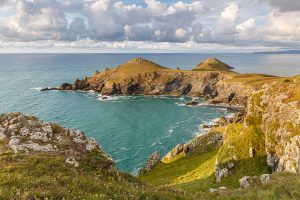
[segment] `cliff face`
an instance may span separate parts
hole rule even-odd
[[[265,85],[260,94],[260,103],[254,107],[261,109],[262,117],[262,130],[264,131],[266,138],[266,150],[268,158],[268,163],[275,171],[279,171],[300,172],[300,102],[299,95],[300,81],[298,77],[294,79],[288,80],[278,83],[274,83],[269,85]]]

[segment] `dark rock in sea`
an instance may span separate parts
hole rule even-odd
[[[59,90],[59,89],[55,87],[51,88],[47,87],[48,88],[43,88],[39,91],[48,91],[55,90]]]
[[[191,101],[189,102],[187,102],[186,105],[189,106],[195,106],[199,104],[199,102]]]
[[[146,173],[152,169],[153,169],[154,166],[160,162],[160,154],[157,150],[156,152],[152,153],[147,160],[147,161],[143,168],[139,170],[141,171],[138,172],[138,175],[141,175]]]

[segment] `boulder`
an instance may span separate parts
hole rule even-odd
[[[260,184],[261,183],[260,179],[256,176],[246,176],[244,177],[239,180],[241,190],[242,189],[249,188]]]
[[[191,144],[184,144],[183,149],[183,155],[184,157],[188,155],[187,154],[193,151],[193,145]]]
[[[261,184],[262,182],[263,184],[267,182],[272,178],[272,174],[262,174],[260,177]]]
[[[152,169],[154,168],[154,166],[160,162],[160,154],[157,150],[156,152],[152,153],[147,160],[146,163],[143,168],[139,170],[138,174],[140,175],[144,174],[148,172]]]
[[[215,173],[215,177],[217,182],[220,182],[223,177],[226,177],[230,175],[231,173],[232,175],[232,169],[234,168],[235,164],[232,162],[228,162],[226,163],[220,164],[216,166]]]
[[[66,159],[66,163],[70,165],[75,167],[79,167],[79,162],[76,161],[74,157],[70,157]]]

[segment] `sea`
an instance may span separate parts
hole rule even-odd
[[[66,82],[72,83],[78,78],[83,78],[91,75],[97,70],[101,71],[106,67],[112,67],[123,63],[135,57],[144,57],[167,67],[174,68],[191,69],[203,60],[209,57],[215,57],[235,68],[235,71],[243,73],[261,73],[279,76],[291,76],[300,74],[300,54],[257,54],[247,53],[211,54],[163,53],[158,54],[0,54],[0,113],[9,112],[20,112],[38,117],[43,120],[53,122],[69,128],[84,131],[86,135],[95,139],[101,146],[114,160],[119,170],[135,174],[143,165],[149,155],[155,151],[159,151],[161,155],[165,154],[177,144],[187,142],[203,132],[201,124],[210,123],[222,116],[231,115],[235,112],[227,108],[206,105],[203,99],[198,99],[204,103],[194,107],[185,106],[186,102],[191,101],[190,97],[177,98],[166,96],[147,97],[143,96],[112,96],[105,100],[100,98],[101,94],[91,92],[68,92],[58,91],[40,92],[40,88],[57,86]]]

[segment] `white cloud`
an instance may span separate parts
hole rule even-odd
[[[282,13],[277,11],[273,11],[269,14],[268,19],[268,25],[265,29],[264,31],[266,35],[266,36],[269,40],[286,41],[300,41],[300,12],[286,12]]]
[[[235,3],[231,3],[226,7],[225,7],[224,11],[221,13],[220,20],[224,21],[222,22],[227,22],[231,23],[235,22],[238,16],[239,6]]]
[[[254,36],[253,33],[254,29],[255,31],[256,25],[255,19],[251,18],[247,20],[240,24],[236,26],[236,30],[241,38],[246,38],[244,39],[250,38]]]
[[[23,45],[27,42],[32,45],[35,41],[40,45],[41,41],[52,41],[50,46],[58,48],[53,42],[65,46],[67,42],[74,48],[79,48],[81,44],[85,49],[89,45],[104,43],[108,46],[119,48],[124,47],[131,48],[139,48],[128,45],[132,42],[141,42],[139,45],[152,43],[154,48],[174,47],[170,44],[182,43],[182,45],[173,45],[179,48],[191,47],[195,44],[216,44],[241,47],[242,46],[255,46],[259,44],[266,47],[275,46],[293,47],[300,43],[300,13],[297,9],[298,1],[291,0],[293,6],[284,5],[284,1],[276,0],[266,0],[273,8],[265,4],[254,3],[250,0],[223,1],[199,0],[190,1],[180,0],[170,3],[164,3],[158,0],[144,0],[144,4],[125,3],[121,0],[29,0],[7,1],[0,0],[0,9],[9,5],[11,10],[5,14],[0,11],[0,42],[6,43],[11,41],[15,45]]]
[[[181,28],[180,28],[176,30],[175,33],[176,37],[179,38],[185,38],[187,34],[187,31]]]

